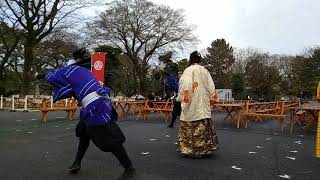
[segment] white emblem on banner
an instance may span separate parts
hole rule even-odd
[[[101,70],[103,67],[103,63],[100,61],[96,61],[94,64],[95,71],[96,70]]]

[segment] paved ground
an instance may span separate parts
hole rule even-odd
[[[288,133],[288,126],[283,134],[279,130],[277,121],[267,121],[263,123],[252,124],[248,129],[237,129],[228,121],[222,121],[225,114],[215,113],[213,117],[221,147],[220,151],[208,159],[193,159],[181,157],[175,152],[177,129],[168,129],[162,119],[158,116],[151,116],[147,122],[135,121],[133,116],[122,119],[119,124],[127,137],[126,147],[138,171],[138,176],[133,179],[146,180],[209,180],[213,179],[224,180],[263,180],[283,179],[279,175],[293,179],[318,180],[320,176],[320,159],[314,158],[315,144],[315,131],[307,132],[297,127],[292,135]],[[47,124],[39,124],[39,112],[8,112],[0,111],[0,180],[98,180],[115,179],[122,173],[122,169],[114,157],[110,154],[101,153],[92,143],[83,161],[81,173],[74,175],[69,175],[66,170],[73,160],[78,140],[73,133],[77,121],[70,122],[64,118],[65,114],[61,112],[50,112]]]

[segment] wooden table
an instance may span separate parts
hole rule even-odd
[[[296,123],[295,118],[297,112],[302,110],[305,111],[311,115],[308,120],[307,123],[307,129],[310,129],[314,121],[318,119],[318,115],[320,111],[320,104],[304,104],[299,107],[294,107],[290,108],[290,124],[291,128],[290,132],[292,133],[294,124]]]
[[[301,110],[303,110],[307,112],[311,115],[308,120],[307,127],[308,130],[312,125],[315,120],[318,120],[317,128],[316,141],[316,157],[320,158],[320,118],[320,104],[318,103],[314,103],[316,104],[304,104],[299,107],[291,108],[290,109],[290,116],[291,132],[292,134],[292,130],[295,123],[295,113]]]
[[[244,124],[245,123],[242,119],[241,117],[244,109],[245,105],[241,103],[238,103],[234,104],[217,104],[214,106],[218,107],[223,108],[221,109],[228,113],[224,119],[225,121],[229,116],[234,123],[235,123],[237,128],[241,127],[240,126],[240,124]]]
[[[169,114],[172,112],[172,103],[170,100],[164,101],[152,101],[146,100],[144,103],[143,107],[141,108],[137,117],[136,120],[138,120],[141,114],[143,115],[143,119],[146,120],[147,120],[147,117],[148,113],[153,112],[159,112],[164,118],[166,122],[167,122]]]
[[[144,101],[138,101],[122,100],[115,100],[117,101],[113,101],[114,108],[115,108],[119,115],[120,116],[124,116],[129,114],[130,113],[134,113],[135,111],[139,112],[142,107],[143,109],[144,103]]]

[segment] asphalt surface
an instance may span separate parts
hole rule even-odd
[[[117,122],[125,134],[127,139],[125,146],[139,174],[133,179],[146,180],[228,180],[258,180],[289,179],[320,180],[320,159],[315,157],[315,127],[307,133],[303,128],[296,127],[293,134],[289,134],[288,119],[283,134],[279,129],[279,123],[275,120],[269,120],[262,123],[253,123],[247,128],[236,129],[230,120],[223,121],[224,113],[213,113],[214,126],[217,132],[221,149],[214,155],[207,159],[201,159],[183,158],[176,153],[176,138],[178,128],[169,129],[161,116],[151,115],[147,121],[140,120],[136,121],[134,116],[128,116]],[[75,175],[68,174],[67,168],[73,161],[77,146],[78,140],[75,136],[74,130],[77,120],[73,121],[66,120],[64,112],[48,112],[48,123],[43,124],[39,122],[40,112],[10,112],[0,111],[0,180],[112,180],[120,176],[123,171],[116,159],[109,153],[104,153],[100,151],[91,143],[83,162],[81,171]]]

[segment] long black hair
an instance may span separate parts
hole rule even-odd
[[[81,66],[86,68],[91,69],[91,58],[90,56],[86,56],[87,52],[88,51],[84,48],[82,48],[77,50],[72,53],[74,59],[78,61],[72,65],[76,65]]]
[[[82,48],[80,49],[79,49],[73,52],[72,54],[74,59],[82,59],[80,60],[84,59],[84,56],[86,53],[87,52],[86,49]]]
[[[192,64],[197,63],[201,63],[202,58],[201,54],[197,51],[195,51],[191,53],[190,56],[189,62],[189,66]]]

